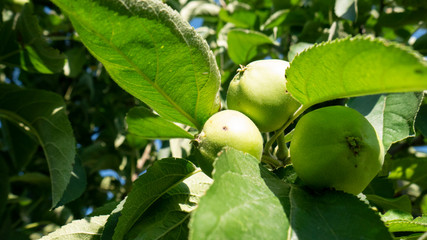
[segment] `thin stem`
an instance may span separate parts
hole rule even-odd
[[[284,132],[281,132],[277,139],[277,148],[276,157],[277,157],[279,161],[284,161],[288,158],[289,152],[288,148],[286,144]]]
[[[279,168],[284,166],[283,163],[278,160],[273,156],[269,153],[265,154],[263,154],[261,161],[269,165],[274,168],[274,169]]]
[[[282,132],[300,115],[310,106],[306,106],[302,105],[301,106],[287,122],[272,136],[266,144],[264,148],[264,152],[270,152],[270,150],[273,144]]]

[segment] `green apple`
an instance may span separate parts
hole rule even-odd
[[[230,83],[227,94],[227,103],[228,109],[238,110],[248,116],[258,127],[261,132],[270,132],[279,129],[292,115],[299,107],[300,103],[293,98],[287,91],[286,84],[285,70],[289,67],[289,62],[281,60],[261,60],[252,62],[243,68],[238,72]]]
[[[355,110],[344,106],[332,106],[318,109],[308,113],[300,119],[295,128],[292,139],[290,149],[291,160],[297,174],[305,184],[316,189],[327,188],[332,188],[357,195],[364,190],[381,169],[384,159],[383,146],[374,128],[364,116]]]
[[[210,175],[212,170],[212,165],[215,159],[224,147],[228,146],[252,155],[258,159],[261,160],[263,149],[263,139],[261,133],[253,122],[246,116],[238,111],[230,110],[224,110],[212,115],[206,122],[202,130],[195,140],[198,142],[198,149],[201,155],[198,160],[201,168],[206,174]]]

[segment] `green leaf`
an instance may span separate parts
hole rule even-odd
[[[219,71],[213,55],[204,39],[197,35],[193,28],[168,6],[157,0],[138,1],[128,0],[119,1],[111,0],[104,1],[82,0],[73,1],[65,0],[53,0],[68,16],[84,44],[97,59],[101,61],[113,79],[125,90],[147,104],[161,116],[170,121],[183,123],[201,129],[205,121],[215,112],[219,110],[220,105],[218,92],[220,83]]]
[[[280,9],[289,8],[300,3],[300,1],[298,0],[272,0],[274,10],[275,9]]]
[[[89,175],[96,173],[100,170],[107,169],[111,169],[119,171],[119,168],[121,160],[116,154],[118,153],[101,143],[96,143],[84,148],[79,155],[84,163]],[[102,158],[102,161],[98,160]]]
[[[143,221],[137,223],[129,232],[125,239],[160,239],[164,240],[173,239],[180,239],[184,240],[188,239],[188,223],[190,214],[179,210],[178,207],[181,199],[171,198],[173,199],[162,200],[155,204],[158,209],[150,211],[151,215],[147,215],[147,218],[144,218]]]
[[[94,209],[92,213],[87,216],[90,217],[91,217],[103,215],[109,215],[112,211],[116,209],[120,202],[114,201],[112,201],[107,203],[102,206],[95,209]]]
[[[2,38],[0,41],[2,47],[0,47],[0,63],[6,64],[12,66],[17,66],[27,71],[48,74],[61,72],[63,68],[65,60],[65,56],[55,49],[51,48],[45,40],[39,25],[37,17],[33,15],[33,8],[31,4],[26,4],[23,8],[14,27],[12,24],[12,20],[2,26],[0,30]]]
[[[295,57],[287,71],[287,89],[296,99],[306,107],[332,99],[392,92],[412,92],[427,89],[427,64],[420,55],[403,46],[368,37],[355,37],[336,40],[313,46]]]
[[[377,25],[383,27],[388,27],[396,29],[398,28],[405,27],[405,25],[412,24],[417,24],[421,19],[426,20],[425,9],[419,8],[421,9],[413,9],[415,10],[406,9],[403,11],[392,11],[388,13],[381,14],[378,20],[378,21]]]
[[[327,34],[322,31],[322,23],[319,21],[313,20],[309,20],[304,23],[304,25],[301,34],[299,34],[298,38],[300,42],[306,42],[313,43],[321,41],[327,39]]]
[[[27,165],[31,160],[39,145],[36,139],[30,134],[26,131],[20,127],[6,120],[2,120],[1,125],[1,131],[3,135],[4,145],[12,160],[14,169],[18,171],[24,170]]]
[[[87,182],[85,169],[84,168],[79,157],[77,156],[74,163],[72,172],[70,180],[67,186],[61,199],[55,207],[57,207],[63,205],[76,199],[83,194],[83,193],[86,189]]]
[[[203,195],[212,183],[212,179],[207,176],[202,172],[199,172],[186,179],[160,198],[142,215],[137,223],[133,227],[126,236],[127,239],[188,239],[188,222],[190,218],[190,213],[197,205],[201,196]]]
[[[227,12],[224,8],[220,9],[219,14],[219,18],[224,21],[231,23],[236,27],[241,28],[251,28],[254,26],[257,17],[253,10],[245,9],[244,8],[246,7],[239,7],[240,9],[235,10],[231,13]],[[241,4],[236,4],[239,5]]]
[[[1,2],[0,3],[0,26],[3,22],[3,10],[5,2],[3,1]]]
[[[423,189],[427,189],[427,174],[425,174],[427,171],[427,158],[402,158],[400,159],[396,159],[392,161],[392,164],[388,178],[393,179],[406,180],[410,182],[410,183],[414,183],[420,185]]]
[[[411,214],[411,213],[399,210],[391,210],[389,211],[388,211],[383,215],[381,217],[384,222],[398,220],[411,221],[413,218]]]
[[[76,47],[66,51],[65,53],[67,57],[67,61],[64,70],[64,75],[71,78],[75,78],[79,76],[79,75],[82,71],[84,66],[87,62],[86,53],[86,51],[84,47]]]
[[[26,172],[22,175],[16,175],[12,176],[9,178],[10,182],[22,182],[22,183],[35,185],[46,186],[50,183],[50,179],[49,176],[46,175],[39,172]]]
[[[289,9],[283,9],[285,10],[281,10],[277,11],[271,15],[261,27],[261,30],[270,29],[271,29],[278,26],[284,22],[290,11]]]
[[[356,21],[357,17],[357,0],[336,0],[335,3],[334,12],[335,10],[335,15],[341,18],[353,21]]]
[[[427,105],[422,105],[419,110],[416,117],[415,124],[416,128],[420,131],[422,135],[427,136]]]
[[[102,216],[89,217],[82,219],[73,221],[57,230],[40,239],[43,240],[53,240],[57,239],[60,240],[64,239],[71,240],[79,240],[83,239],[90,240],[95,240],[100,239],[101,234],[103,230],[104,225],[106,222],[109,215],[100,215]]]
[[[10,188],[9,183],[8,167],[5,160],[1,156],[0,159],[0,219],[5,219],[7,218],[2,216],[5,209],[8,200],[9,188]],[[1,220],[0,221],[1,224]]]
[[[412,215],[409,213],[396,210],[390,210],[383,215],[382,218],[388,228],[390,232],[427,232],[427,216],[423,216],[413,219]]]
[[[421,200],[420,205],[421,211],[423,215],[427,215],[427,195],[425,195],[421,197]]]
[[[300,181],[300,179],[298,179],[298,175],[296,173],[292,164],[288,165],[287,165],[284,167],[279,168],[274,171],[275,174],[283,181],[290,184],[294,184],[298,182],[296,181]]]
[[[238,29],[234,29],[229,31],[227,40],[228,46],[228,53],[231,59],[237,64],[246,64],[255,57],[258,53],[257,48],[262,45],[269,44],[274,46],[275,42],[267,36],[259,32],[250,30]]]
[[[418,37],[412,46],[415,50],[419,51],[421,54],[426,55],[427,55],[427,33],[423,35],[419,37]]]
[[[215,169],[213,173],[214,182],[200,201],[198,208],[194,212],[190,221],[190,239],[287,239],[287,232],[289,225],[284,209],[279,199],[286,200],[289,188],[260,164],[258,160],[252,156],[233,149],[226,149],[215,162]]]
[[[31,90],[23,89],[10,85],[0,85],[0,117],[8,119],[24,129],[30,134],[34,135],[38,140],[44,151],[49,166],[52,188],[52,207],[56,207],[64,194],[71,177],[75,155],[75,141],[70,123],[66,114],[65,104],[61,96],[53,93],[40,90]]]
[[[409,137],[415,136],[414,125],[416,115],[423,98],[423,93],[416,93],[410,92],[408,93],[397,93],[377,95],[372,95],[354,98],[349,100],[347,104],[350,107],[355,109],[367,118],[369,122],[373,125],[382,141],[386,151],[390,148],[391,144]]]
[[[363,191],[363,194],[368,195],[375,195],[380,196],[386,198],[393,198],[395,194],[394,185],[394,181],[390,179],[383,177],[375,177],[370,183]],[[387,170],[387,174],[388,176],[388,172]],[[387,161],[388,163],[388,160],[384,160]],[[387,164],[386,162],[384,165]]]
[[[134,183],[132,191],[129,194],[121,212],[121,215],[114,232],[113,239],[122,239],[124,236],[135,223],[142,214],[158,199],[167,192],[188,177],[196,173],[196,167],[190,162],[183,159],[166,158],[155,162],[147,171],[147,172],[137,179]]]
[[[142,149],[147,146],[147,144],[150,142],[147,139],[133,134],[128,133],[126,136],[126,140],[130,147],[137,149]]]
[[[121,212],[123,209],[124,204],[126,203],[127,197],[126,197],[121,201],[119,202],[109,216],[105,224],[104,229],[102,233],[101,240],[109,240],[113,239],[113,234],[114,236],[115,229],[119,220],[120,215],[121,217]]]
[[[171,156],[177,158],[184,158],[189,160],[188,158],[190,155],[193,148],[192,140],[188,139],[180,138],[169,139],[169,143],[171,154]]]
[[[408,195],[403,195],[396,198],[386,198],[376,195],[369,195],[367,194],[366,196],[369,201],[370,202],[374,204],[380,208],[385,211],[392,209],[395,209],[404,211],[408,212],[412,212],[412,208],[411,201]]]
[[[164,119],[152,112],[151,110],[144,107],[134,107],[129,111],[127,116],[126,121],[128,125],[128,129],[129,133],[149,139],[159,139],[182,138],[187,138],[192,139],[195,137],[180,127],[171,122]]]
[[[396,3],[403,6],[407,7],[422,8],[427,8],[427,2],[423,0],[396,0]]]
[[[316,239],[320,240],[325,239],[384,239],[392,239],[390,234],[378,215],[365,204],[353,195],[347,194],[343,192],[333,191],[325,191],[321,193],[316,193],[295,187],[293,187],[290,192],[291,210],[291,224],[293,232],[299,239]]]
[[[297,8],[290,11],[283,24],[287,26],[297,26],[302,27],[306,24],[309,19],[305,10],[301,8]]]
[[[209,16],[217,18],[218,15],[220,10],[220,6],[212,2],[200,1],[190,1],[181,9],[180,13],[182,17],[185,21],[189,21],[194,17],[201,16],[205,16],[205,17]]]
[[[306,49],[314,45],[310,43],[300,42],[292,45],[291,44],[288,54],[288,60],[291,61],[300,53],[304,51]]]

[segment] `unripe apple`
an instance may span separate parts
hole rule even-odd
[[[291,160],[297,174],[305,184],[316,189],[327,188],[332,188],[350,193],[356,195],[363,191],[380,170],[384,161],[383,146],[374,128],[364,116],[355,110],[344,106],[332,106],[318,109],[308,113],[301,118],[297,124],[294,131],[290,148]]]
[[[261,60],[252,62],[239,71],[230,83],[227,94],[227,103],[228,109],[238,110],[248,116],[258,127],[261,132],[270,132],[279,129],[292,115],[299,107],[300,103],[293,98],[287,91],[286,84],[285,70],[289,67],[289,62],[281,60]]]
[[[263,149],[263,139],[261,134],[255,124],[246,116],[238,111],[230,110],[224,110],[212,115],[206,122],[202,130],[195,140],[198,142],[198,149],[201,154],[198,160],[201,168],[209,176],[212,170],[212,165],[215,159],[224,147],[228,146],[252,155],[258,159],[261,160]]]

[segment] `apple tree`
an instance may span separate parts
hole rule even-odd
[[[427,105],[424,94],[427,89],[427,2],[422,0],[162,0],[6,0],[0,2],[0,232],[2,239],[267,239],[427,239]]]

